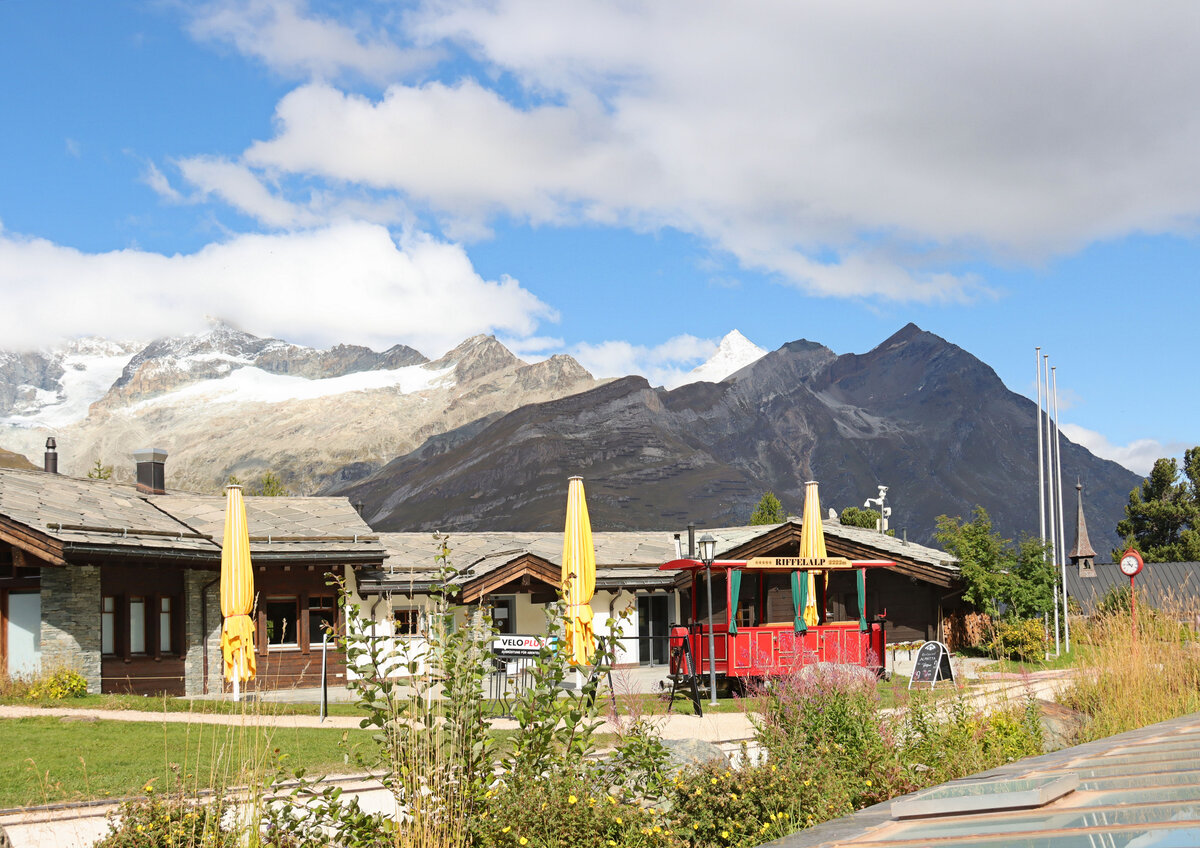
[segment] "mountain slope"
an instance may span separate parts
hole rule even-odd
[[[55,355],[12,356],[0,361],[18,396],[62,400],[8,416],[0,430],[0,443],[27,456],[39,456],[47,434],[58,437],[62,472],[82,475],[97,458],[112,466],[119,480],[132,476],[132,450],[152,446],[168,449],[167,477],[170,487],[213,492],[232,474],[250,483],[272,470],[296,493],[312,492],[329,482],[357,479],[396,455],[410,452],[430,437],[518,407],[591,388],[598,382],[572,358],[560,355],[535,364],[524,363],[493,338],[477,335],[433,362],[401,344],[381,353],[345,344],[321,351],[274,339],[262,339],[221,324],[208,332],[195,336],[159,340],[106,361],[110,388],[66,395],[64,385],[72,374],[70,357]],[[60,421],[69,406],[76,419]],[[85,419],[79,407],[93,400]],[[31,387],[30,379],[52,388]]]
[[[1000,531],[1012,536],[1036,526],[1036,405],[1005,388],[993,370],[963,350],[910,324],[867,354],[838,356],[817,343],[792,342],[743,368],[721,383],[694,383],[672,391],[654,390],[641,378],[626,378],[586,393],[515,411],[452,443],[438,441],[388,464],[367,480],[339,490],[366,505],[365,516],[379,530],[551,529],[561,523],[566,477],[581,473],[588,482],[589,508],[595,525],[606,529],[680,527],[689,520],[712,526],[744,522],[763,491],[774,490],[792,513],[800,512],[805,480],[821,481],[823,507],[860,506],[879,484],[888,485],[893,526],[916,541],[929,542],[937,514],[968,515],[977,503],[987,507]],[[1088,518],[1098,545],[1107,544],[1136,475],[1063,439],[1063,476],[1084,482]]]

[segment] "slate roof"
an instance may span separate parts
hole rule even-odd
[[[219,545],[156,507],[133,486],[106,481],[75,478],[38,471],[0,469],[0,516],[68,545],[94,545],[219,553]]]
[[[659,566],[677,557],[674,538],[677,531],[596,532],[592,535],[596,551],[598,588],[635,587],[670,587],[678,575],[660,571]],[[563,532],[540,532],[467,532],[446,534],[450,566],[459,571],[456,584],[475,580],[524,556],[535,556],[555,566],[561,566]],[[435,560],[440,544],[434,534],[426,532],[379,534],[389,556],[382,569],[359,575],[359,591],[369,593],[387,590],[422,591],[440,578]],[[958,567],[945,552],[895,539],[874,531],[828,523],[823,525],[826,535],[837,536],[886,552],[894,550],[903,556],[956,572]],[[717,560],[745,544],[783,525],[766,525],[719,528],[697,528],[697,538],[707,533],[717,539]],[[687,552],[686,532],[679,534],[684,557]]]
[[[1135,579],[1138,602],[1191,619],[1200,609],[1200,562],[1179,563],[1146,563]],[[1100,563],[1095,565],[1095,577],[1081,578],[1076,567],[1067,565],[1067,590],[1070,597],[1077,600],[1085,613],[1090,613],[1111,589],[1128,589],[1130,582],[1115,563]]]
[[[142,553],[219,561],[224,529],[225,497],[188,494],[145,495],[133,485],[33,471],[0,469],[0,523],[22,526],[62,544],[64,550],[83,548],[127,554]],[[361,559],[378,562],[385,556],[382,544],[345,498],[277,498],[247,497],[246,501],[252,556],[270,559],[333,557],[346,562]]]
[[[362,519],[346,498],[324,497],[262,497],[246,496],[245,500],[252,556],[268,555],[281,558],[317,553],[326,554],[358,554],[379,560],[385,553],[378,536]],[[160,497],[154,503],[199,532],[211,535],[219,543],[223,541],[225,510],[225,497],[188,495]]]

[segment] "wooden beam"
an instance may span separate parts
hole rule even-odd
[[[461,595],[463,602],[469,603],[489,594],[507,583],[529,576],[557,589],[561,580],[561,570],[541,558],[528,555],[523,555],[480,577],[462,584]]]
[[[67,563],[63,555],[62,543],[35,530],[26,527],[5,517],[0,517],[0,539],[13,547],[15,556],[17,549],[45,563],[64,567]]]

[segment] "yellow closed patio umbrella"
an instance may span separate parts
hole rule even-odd
[[[220,600],[222,615],[224,619],[221,640],[225,679],[232,681],[234,700],[239,699],[241,682],[255,678],[254,624],[251,616],[254,600],[254,585],[245,505],[241,485],[230,485],[226,487],[227,505],[220,573]]]
[[[566,604],[564,627],[570,661],[577,666],[590,663],[595,647],[595,639],[592,622],[593,614],[590,603],[594,593],[596,571],[595,554],[582,477],[574,476],[569,479],[562,562],[562,574],[564,597]]]
[[[805,500],[803,512],[803,523],[799,554],[800,558],[827,560],[818,492],[818,483],[814,481],[805,482]],[[819,620],[815,586],[815,572],[810,569],[807,573],[807,597],[803,612],[803,619],[806,626],[815,626]]]

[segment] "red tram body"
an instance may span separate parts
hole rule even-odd
[[[792,674],[807,665],[825,662],[859,665],[881,676],[884,671],[885,632],[883,612],[868,621],[864,613],[867,570],[895,565],[889,561],[842,561],[836,571],[853,572],[857,588],[856,619],[831,620],[828,602],[828,565],[821,569],[766,567],[751,561],[715,561],[710,565],[715,592],[724,594],[723,605],[714,596],[713,635],[713,662],[717,676],[731,682]],[[710,661],[704,562],[693,559],[679,559],[660,566],[663,570],[689,570],[691,579],[690,602],[690,624],[672,627],[670,642],[671,674],[708,676]],[[768,580],[778,589],[780,574],[794,586],[799,581],[807,581],[809,570],[823,575],[815,580],[818,624],[803,625],[799,601],[793,603],[791,621],[768,621]],[[696,666],[689,670],[684,646],[685,641]],[[775,562],[799,561],[781,558]]]

